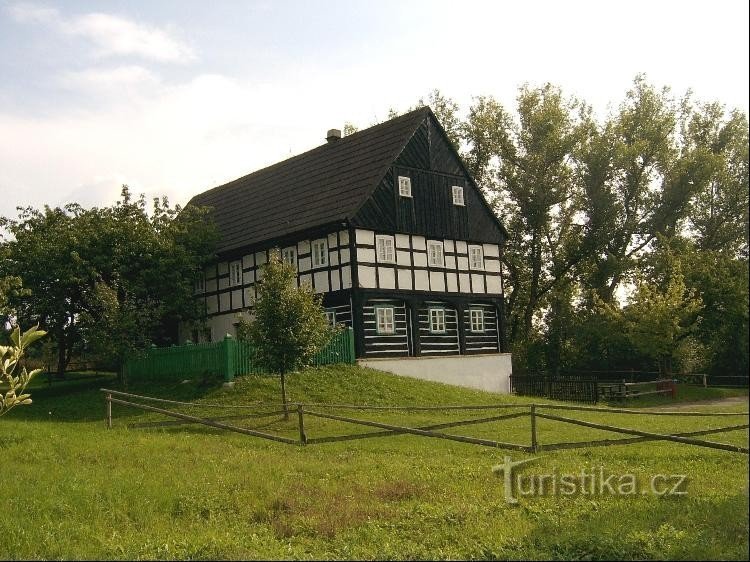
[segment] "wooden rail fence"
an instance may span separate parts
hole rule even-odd
[[[566,449],[629,444],[650,441],[666,441],[746,454],[750,452],[748,447],[694,438],[698,436],[748,429],[750,424],[743,423],[695,431],[664,434],[588,421],[555,414],[549,411],[586,412],[599,412],[634,415],[697,417],[748,417],[748,412],[654,411],[632,409],[550,404],[512,404],[425,406],[371,406],[363,405],[287,403],[290,411],[297,413],[298,438],[292,438],[229,424],[224,421],[279,416],[284,412],[282,404],[260,402],[244,405],[230,405],[174,401],[101,388],[105,398],[105,422],[108,429],[113,427],[112,403],[165,415],[175,420],[132,424],[131,427],[160,427],[190,423],[203,425],[288,444],[305,445],[407,434],[531,453]],[[324,409],[366,411],[496,411],[493,415],[480,418],[466,419],[415,427],[402,426],[378,421],[323,412]],[[530,438],[527,444],[479,438],[437,431],[456,427],[511,420],[530,417]],[[603,430],[629,436],[624,438],[569,442],[540,443],[537,430],[540,419]],[[361,433],[310,438],[306,432],[305,417],[333,420],[380,430]],[[244,412],[227,416],[201,417],[150,405],[142,402],[188,406],[204,409],[239,410]]]

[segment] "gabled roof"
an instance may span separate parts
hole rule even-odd
[[[188,204],[210,206],[221,235],[218,252],[222,253],[303,230],[350,219],[371,194],[425,117],[431,113],[430,108],[424,107],[366,129],[349,135],[202,193],[192,198]]]

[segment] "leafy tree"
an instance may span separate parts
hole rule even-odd
[[[750,370],[750,355],[748,334],[749,328],[750,276],[747,259],[734,257],[726,251],[700,249],[699,242],[695,244],[687,242],[680,253],[685,274],[685,282],[688,287],[701,295],[704,305],[701,315],[701,321],[697,328],[696,337],[705,350],[705,361],[698,367],[713,376],[718,377],[727,375],[747,377]]]
[[[511,292],[507,306],[511,341],[526,338],[532,331],[535,314],[541,310],[549,293],[569,281],[571,270],[587,256],[588,239],[595,233],[585,231],[577,219],[578,204],[582,191],[581,177],[576,170],[576,155],[587,138],[588,130],[584,118],[587,109],[574,99],[565,99],[559,89],[548,84],[540,88],[521,87],[517,101],[518,120],[499,116],[493,121],[505,127],[494,133],[500,141],[496,147],[499,163],[495,203],[510,235],[504,257]]]
[[[72,351],[83,348],[103,354],[119,367],[129,352],[150,342],[165,343],[175,340],[169,329],[182,319],[188,320],[201,314],[193,297],[193,284],[206,262],[212,257],[217,235],[205,209],[170,207],[165,199],[155,201],[151,214],[147,212],[144,198],[133,200],[127,186],[123,186],[121,200],[111,207],[84,209],[77,205],[39,211],[30,208],[23,210],[18,220],[3,220],[14,239],[4,244],[10,258],[1,265],[7,274],[21,276],[32,293],[13,300],[20,318],[35,321],[51,332],[58,349],[57,372],[62,377]]]
[[[750,179],[748,169],[748,118],[741,112],[733,111],[727,115],[723,107],[717,103],[704,105],[692,115],[685,136],[693,151],[702,154],[705,164],[705,173],[695,192],[686,222],[689,237],[695,240],[700,250],[722,252],[732,256],[748,258],[748,210],[750,203],[748,199]]]
[[[285,385],[285,376],[310,362],[317,353],[328,343],[335,333],[335,329],[329,325],[321,305],[321,296],[314,293],[309,285],[296,286],[297,274],[293,266],[281,262],[278,255],[274,255],[263,269],[258,288],[259,294],[252,307],[252,321],[242,320],[238,328],[238,338],[252,342],[258,362],[270,372],[280,375],[282,399],[286,419],[288,415]]]
[[[36,341],[44,336],[46,332],[38,330],[38,326],[21,333],[18,326],[10,334],[11,346],[0,346],[0,383],[9,387],[0,394],[0,417],[16,406],[32,404],[30,394],[24,393],[26,387],[29,383],[42,369],[36,369],[28,372],[25,366],[22,366],[20,371],[16,376],[15,371],[19,366],[27,348]]]
[[[85,305],[85,289],[93,281],[94,273],[80,253],[86,233],[74,225],[85,211],[78,205],[72,204],[53,209],[46,207],[41,211],[29,207],[20,210],[19,220],[2,219],[0,226],[5,226],[15,238],[4,243],[4,251],[7,256],[0,265],[3,269],[2,274],[22,279],[25,286],[30,290],[30,294],[13,296],[9,301],[22,323],[36,323],[49,332],[57,344],[58,360],[58,374],[62,376],[75,346],[80,343],[77,320]]]
[[[674,360],[678,358],[678,351],[688,337],[694,334],[699,321],[699,314],[704,306],[700,296],[686,287],[679,258],[667,251],[663,260],[670,264],[665,268],[667,276],[660,284],[639,274],[635,282],[635,290],[627,306],[622,309],[614,303],[603,303],[605,314],[615,318],[621,317],[623,327],[634,349],[657,362],[661,373],[671,374]]]

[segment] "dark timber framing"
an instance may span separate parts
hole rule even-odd
[[[504,352],[504,301],[501,259],[507,235],[429,107],[420,109],[327,144],[194,197],[189,204],[211,206],[221,235],[218,258],[197,285],[196,296],[203,304],[210,333],[228,328],[238,313],[251,309],[263,268],[272,252],[292,249],[299,283],[307,283],[322,296],[325,309],[339,323],[354,327],[357,357],[441,356]],[[377,307],[393,308],[394,334],[377,333]],[[312,244],[317,240],[326,240],[327,263],[313,268]],[[393,237],[393,260],[378,255],[377,236]],[[430,308],[443,309],[445,329],[437,334],[430,327]],[[439,242],[443,253],[443,265],[429,264],[429,242]],[[411,196],[399,195],[399,176],[410,178]],[[470,246],[481,247],[481,260],[475,269],[470,263]],[[463,205],[453,204],[453,185],[463,188]],[[472,309],[476,318],[483,318],[482,330],[472,330]],[[239,262],[242,279],[229,278]]]

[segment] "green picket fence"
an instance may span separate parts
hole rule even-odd
[[[127,360],[124,366],[124,372],[127,377],[159,378],[192,376],[213,373],[220,375],[228,382],[238,375],[263,373],[262,369],[255,360],[255,353],[251,344],[236,340],[228,335],[222,341],[202,344],[190,344],[160,348],[151,348],[138,356]],[[338,363],[355,363],[353,329],[347,328],[336,335],[326,347],[314,357],[312,364],[317,366]]]

